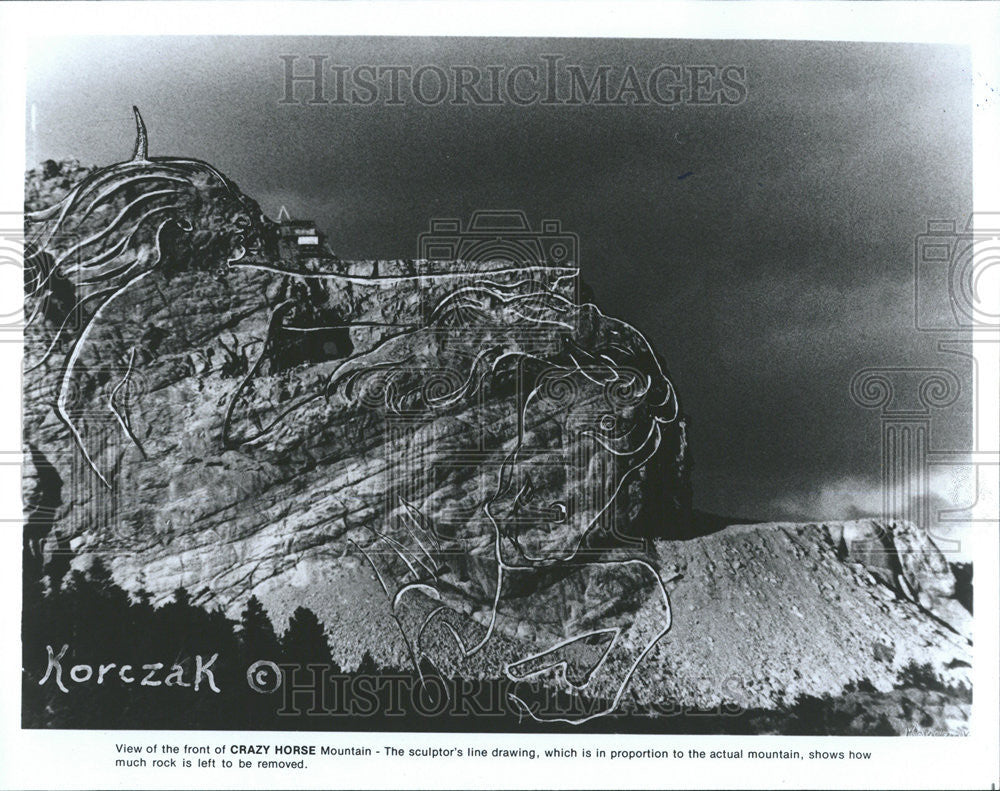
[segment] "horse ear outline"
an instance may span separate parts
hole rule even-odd
[[[133,106],[133,110],[136,124],[136,138],[132,161],[148,161],[148,134],[143,120],[137,106]]]

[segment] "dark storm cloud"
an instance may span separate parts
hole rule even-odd
[[[697,502],[706,508],[759,517],[836,517],[842,514],[802,514],[791,506],[846,480],[874,486],[878,479],[878,425],[874,415],[851,404],[847,388],[854,371],[873,364],[941,365],[932,338],[912,332],[912,241],[928,218],[960,216],[971,207],[971,83],[966,52],[946,47],[837,43],[419,39],[204,38],[64,40],[34,54],[27,93],[37,110],[37,158],[72,156],[103,165],[130,151],[130,106],[139,104],[150,128],[152,154],[192,155],[217,164],[273,215],[281,204],[319,222],[342,257],[415,257],[417,238],[432,217],[466,217],[480,208],[523,208],[534,221],[553,217],[580,235],[582,268],[603,309],[633,321],[662,350],[693,419]],[[560,53],[568,63],[651,69],[660,63],[746,66],[748,100],[735,106],[550,107],[546,106],[303,106],[282,106],[284,55],[326,55],[331,64],[476,65],[534,63],[545,53]],[[961,442],[960,419],[951,439]]]

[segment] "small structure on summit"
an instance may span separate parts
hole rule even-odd
[[[325,234],[319,231],[315,222],[311,220],[295,219],[290,216],[286,208],[282,206],[277,217],[279,254],[281,259],[301,263],[329,261],[337,258],[329,247]]]

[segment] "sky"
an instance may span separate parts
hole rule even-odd
[[[635,324],[663,356],[690,419],[696,507],[749,519],[827,520],[877,513],[881,506],[879,414],[851,402],[849,387],[855,371],[874,366],[947,366],[966,379],[958,357],[937,352],[938,335],[914,330],[914,240],[930,219],[966,217],[971,208],[971,78],[967,51],[929,45],[759,41],[587,40],[561,39],[161,37],[53,39],[34,49],[27,76],[28,163],[73,156],[86,164],[106,165],[129,157],[135,139],[130,107],[139,105],[149,129],[151,155],[193,156],[215,164],[274,217],[283,204],[293,216],[316,220],[341,258],[415,258],[418,238],[437,217],[467,218],[478,209],[522,209],[534,225],[551,218],[579,237],[579,264],[601,310]],[[542,65],[543,54],[557,54],[590,73],[603,63],[619,76],[630,63],[643,76],[660,64],[745,67],[746,101],[729,105],[552,106],[421,104],[410,95],[403,105],[376,104],[284,104],[284,55],[297,55],[297,73],[311,69],[310,55],[326,55],[328,65],[495,66]],[[969,398],[936,416],[933,441],[939,447],[968,447]]]

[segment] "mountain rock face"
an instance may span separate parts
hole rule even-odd
[[[880,690],[891,690],[901,669],[926,662],[946,682],[969,685],[971,622],[960,580],[932,540],[909,524],[868,521],[805,525],[739,525],[690,538],[690,456],[684,415],[659,357],[635,329],[575,300],[576,278],[562,270],[487,262],[289,260],[282,257],[277,229],[248,198],[226,192],[191,164],[181,196],[147,197],[177,172],[100,174],[71,163],[48,163],[27,175],[26,206],[32,212],[61,204],[76,224],[50,213],[28,224],[44,236],[34,265],[29,258],[24,390],[26,565],[59,579],[61,554],[70,549],[74,565],[100,553],[121,586],[163,601],[183,585],[196,601],[237,615],[255,593],[280,625],[299,604],[311,608],[326,625],[338,662],[352,668],[366,651],[386,666],[409,661],[403,607],[444,606],[453,618],[417,636],[441,668],[501,678],[507,664],[595,623],[620,629],[626,652],[610,657],[592,688],[612,698],[630,678],[633,700],[771,708],[805,695],[837,694],[846,684],[866,680]],[[665,637],[655,640],[664,613],[658,585],[668,594],[674,622]],[[136,214],[131,236],[90,240]],[[465,655],[454,640],[469,646],[493,632],[485,649]],[[655,641],[633,678],[626,666]],[[175,224],[145,225],[140,211]],[[237,238],[223,234],[231,221],[246,231]],[[90,177],[91,191],[70,192]]]

